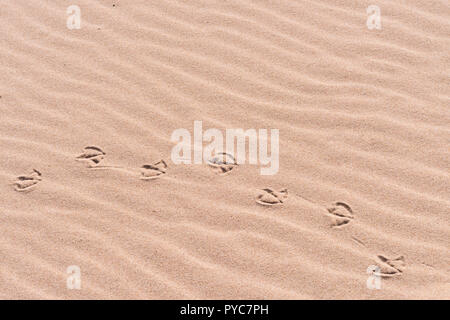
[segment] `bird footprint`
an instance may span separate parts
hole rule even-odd
[[[347,224],[352,220],[354,219],[353,211],[350,206],[343,202],[336,202],[331,206],[327,208],[328,214],[332,219],[333,220],[332,227],[338,227],[343,226]]]
[[[273,189],[267,188],[266,189],[262,189],[262,191],[258,196],[256,200],[257,203],[261,205],[267,206],[271,206],[283,204],[284,202],[287,198],[288,194],[288,190],[285,188],[279,191],[274,191]]]
[[[166,174],[167,165],[165,161],[162,160],[152,165],[143,165],[140,169],[121,167],[123,166],[105,165],[100,165],[100,162],[104,159],[106,154],[101,148],[94,146],[86,146],[82,154],[76,157],[76,160],[79,161],[87,162],[89,168],[93,170],[96,169],[116,170],[130,174],[134,175],[140,171],[140,179],[144,180],[148,180],[155,179],[164,174]]]
[[[123,171],[127,171],[127,169],[123,167],[119,166],[107,165],[100,165],[100,162],[104,159],[106,154],[101,148],[94,146],[88,146],[84,148],[84,153],[76,157],[76,160],[79,161],[85,162],[87,163],[89,168],[92,169],[114,169]]]
[[[24,175],[17,177],[13,184],[14,186],[15,191],[21,192],[25,192],[32,191],[36,186],[42,179],[42,174],[38,171],[36,169],[32,169],[34,170],[28,175]]]
[[[374,275],[378,275],[382,277],[392,277],[401,275],[403,273],[405,266],[405,260],[404,256],[400,256],[396,258],[392,259],[390,259],[384,256],[378,254],[377,259],[377,264],[378,262],[380,268],[379,273]]]
[[[92,167],[97,167],[99,164],[104,158],[106,154],[103,150],[97,147],[93,146],[89,146],[84,148],[84,152],[75,159],[78,161],[82,161],[87,162],[89,167],[94,168]]]
[[[150,180],[158,178],[162,175],[165,175],[168,166],[164,160],[160,160],[160,161],[152,165],[143,165],[141,168],[141,175],[140,179],[145,180]]]
[[[208,161],[208,165],[214,169],[217,173],[223,175],[227,174],[233,170],[237,165],[236,159],[231,155],[227,153],[222,152],[217,154],[212,158]]]

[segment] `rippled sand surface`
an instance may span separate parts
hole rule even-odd
[[[66,28],[68,0],[7,0],[0,6],[0,299],[450,299],[449,213],[450,205],[450,79],[450,9],[448,1],[404,1],[296,0],[262,1],[222,0],[157,0],[75,1],[81,10],[81,29]],[[192,131],[194,121],[203,121],[203,128],[280,129],[279,173],[262,176],[258,165],[243,164],[222,175],[208,165],[175,165],[171,159],[171,133],[180,127]],[[367,6],[376,4],[381,10],[381,29],[367,29]],[[81,290],[67,288],[67,267],[78,266],[81,272]],[[381,268],[381,290],[369,290],[367,284],[369,266]],[[87,167],[92,157],[102,160],[97,169]],[[262,204],[282,200],[271,207]]]

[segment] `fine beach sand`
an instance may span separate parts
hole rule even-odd
[[[450,256],[449,252],[450,166],[450,7],[446,0],[361,0],[263,0],[253,1],[231,0],[76,0],[5,0],[0,6],[0,299],[450,299]],[[180,127],[192,131],[194,120],[203,121],[203,128],[280,129],[279,173],[263,176],[258,165],[241,164],[224,176],[207,165],[175,165],[171,160],[171,133]],[[101,165],[115,168],[92,169],[76,159],[86,146],[96,146],[105,153]],[[262,189],[289,190],[279,205],[264,207],[255,201]],[[149,180],[140,179],[139,167],[162,160],[167,164],[166,173]],[[82,29],[68,30],[66,9],[71,3],[81,7]],[[382,29],[368,30],[366,9],[370,5],[380,6]],[[81,290],[67,289],[68,266],[81,267]],[[367,289],[368,267],[380,266],[381,290]]]

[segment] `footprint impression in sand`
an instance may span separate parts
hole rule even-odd
[[[405,268],[405,260],[404,256],[400,256],[396,258],[392,259],[386,258],[385,256],[379,255],[377,257],[377,265],[378,265],[380,269],[378,273],[375,272],[374,275],[377,275],[385,278],[398,276],[402,274]]]
[[[97,147],[93,146],[89,146],[84,148],[84,153],[75,158],[78,161],[82,161],[87,163],[90,168],[97,167],[99,164],[104,158],[106,154],[104,151]]]
[[[263,189],[261,193],[257,196],[256,202],[261,205],[268,206],[272,206],[279,205],[283,204],[285,200],[286,200],[288,195],[288,191],[287,189],[283,189],[279,191],[276,191],[272,189],[268,188],[264,189]]]
[[[108,165],[100,165],[100,162],[105,158],[106,154],[101,148],[94,146],[88,146],[84,148],[84,149],[82,154],[76,157],[77,162],[78,161],[87,163],[88,168],[93,169],[113,169],[130,173],[132,172],[126,168],[120,166]]]
[[[141,168],[141,174],[140,179],[145,180],[151,180],[159,178],[161,176],[166,174],[166,170],[168,166],[164,160],[160,160],[160,161],[152,165],[143,165]]]
[[[326,213],[332,220],[331,227],[340,227],[348,224],[352,220],[354,219],[353,209],[347,204],[343,202],[335,202],[330,206],[326,208],[327,212]],[[259,204],[269,206],[280,204],[286,199],[288,194],[287,189],[283,189],[278,192],[276,192],[271,189],[263,189],[263,193],[259,195],[256,201]],[[315,201],[309,199],[301,195],[296,195],[308,202],[317,206],[323,207],[323,205]]]
[[[343,202],[336,202],[331,206],[327,208],[328,214],[333,221],[332,226],[333,227],[338,227],[343,226],[347,224],[352,220],[354,219],[353,211],[350,206]]]
[[[150,180],[158,178],[162,175],[166,174],[167,166],[166,162],[162,160],[152,165],[143,165],[140,169],[121,167],[123,166],[105,165],[100,165],[100,162],[104,159],[106,154],[101,148],[93,146],[89,146],[84,148],[84,152],[80,155],[76,157],[77,162],[78,161],[86,162],[91,170],[98,169],[115,170],[127,173],[125,174],[138,175],[140,171],[140,179],[145,180]]]
[[[216,172],[219,174],[223,175],[227,174],[233,170],[237,165],[236,159],[231,155],[227,153],[222,152],[217,154],[212,158],[208,161],[208,165]]]
[[[42,174],[38,171],[34,169],[33,170],[29,175],[24,175],[17,177],[13,184],[14,186],[14,190],[20,192],[27,192],[33,190],[36,186],[42,179]]]

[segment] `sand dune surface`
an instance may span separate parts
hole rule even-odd
[[[125,0],[75,1],[81,12],[80,29],[68,27],[70,0],[2,1],[0,17],[0,299],[450,299],[449,211],[450,207],[450,54],[450,9],[448,1],[252,0]],[[175,144],[171,134],[181,127],[193,134],[195,121],[202,121],[203,130],[216,129],[224,134],[230,128],[279,130],[279,169],[275,174],[261,175],[261,164],[238,163],[231,154],[199,164],[175,164],[171,156]],[[369,5],[380,7],[381,27],[371,29],[367,26]],[[381,288],[369,288],[371,279],[380,281]]]

